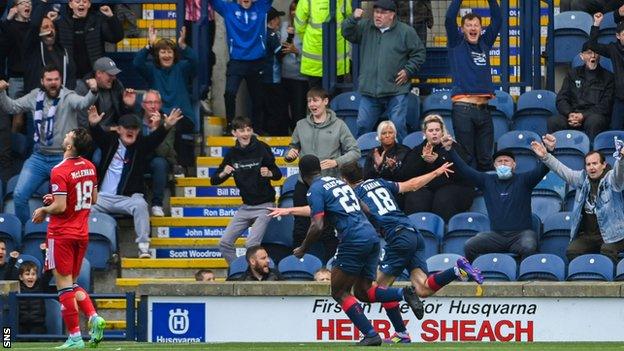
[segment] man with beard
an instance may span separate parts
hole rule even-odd
[[[277,281],[282,279],[279,272],[274,269],[270,268],[270,259],[265,249],[259,245],[258,245],[247,248],[246,254],[246,258],[248,265],[248,270],[240,278],[235,280],[242,281]]]
[[[49,179],[50,173],[53,167],[62,161],[63,157],[62,141],[67,133],[77,127],[77,112],[87,108],[97,100],[97,83],[92,79],[87,81],[90,91],[83,97],[62,86],[60,69],[53,65],[46,65],[41,76],[41,88],[37,88],[21,98],[13,100],[8,97],[6,91],[10,85],[5,81],[0,80],[0,110],[10,114],[29,112],[33,114],[34,130],[34,148],[33,153],[26,161],[19,176],[13,195],[16,214],[23,224],[30,218],[28,200],[40,185]]]
[[[62,79],[60,83],[68,89],[74,89],[76,81],[75,67],[73,59],[61,45],[57,43],[57,34],[53,20],[59,16],[56,12],[51,12],[48,17],[43,6],[35,6],[30,23],[31,27],[26,37],[24,48],[26,54],[24,56],[25,63],[24,80],[24,91],[30,91],[39,86],[43,67],[49,64],[55,65],[59,70]]]

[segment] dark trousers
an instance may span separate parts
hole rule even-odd
[[[289,113],[290,119],[289,125],[290,129],[294,131],[297,121],[306,117],[307,113],[307,100],[306,96],[308,89],[308,85],[307,81],[302,80],[286,79],[282,78],[282,86],[284,93],[284,97],[287,104],[287,108]]]
[[[474,196],[475,191],[472,187],[459,184],[448,184],[436,189],[425,187],[413,192],[407,192],[404,196],[404,213],[409,214],[420,212],[431,212],[436,214],[443,218],[446,223],[449,219],[456,214],[467,211],[471,206]]]
[[[574,11],[582,11],[587,12],[593,14],[597,12],[601,12],[604,13],[612,11],[616,9],[623,4],[621,0],[561,0],[561,11],[571,10]]]
[[[524,231],[504,232],[483,232],[478,234],[466,241],[464,251],[467,259],[472,262],[480,255],[490,253],[513,253],[518,255],[521,260],[537,252],[537,234],[532,230],[522,230]]]
[[[262,60],[247,61],[235,60],[231,60],[227,63],[226,74],[226,84],[224,97],[225,101],[226,117],[229,125],[236,115],[236,98],[239,87],[243,79],[246,81],[248,91],[252,105],[250,117],[255,128],[263,126],[262,111],[262,86],[260,73],[262,69]]]
[[[0,179],[6,184],[11,177],[19,172],[19,170],[14,170],[13,164],[14,166],[11,144],[11,132],[12,124],[11,119],[8,115],[1,111],[0,112]]]
[[[339,241],[335,234],[335,227],[326,222],[320,240],[324,248],[324,253],[323,262],[327,262],[330,258],[334,256]],[[293,243],[293,247],[299,247],[305,238],[311,221],[309,217],[294,216]],[[293,207],[308,206],[306,193],[309,187],[300,181],[296,184],[293,196]]]
[[[487,171],[492,169],[492,165],[493,139],[494,135],[493,124],[489,109],[485,105],[485,108],[477,107],[476,105],[460,103],[453,103],[452,116],[453,127],[456,139],[459,144],[463,145],[472,157],[472,166],[481,171]]]
[[[570,261],[576,257],[584,254],[599,253],[609,257],[616,263],[619,261],[619,252],[624,251],[624,240],[609,244],[605,243],[600,235],[585,235],[582,231],[575,239],[571,241],[566,251],[566,255],[569,261]]]
[[[175,133],[174,148],[177,154],[176,159],[179,165],[186,167],[194,167],[196,159],[195,156],[194,131],[194,123],[188,118],[184,117],[175,124]]]
[[[609,119],[605,116],[599,114],[589,113],[583,113],[584,119],[581,127],[577,128],[571,127],[568,123],[567,117],[563,115],[553,116],[547,119],[548,132],[551,133],[561,130],[572,129],[583,131],[587,134],[590,140],[593,140],[596,135],[603,131],[608,129],[609,125]]]
[[[262,83],[263,89],[263,114],[264,126],[258,126],[272,136],[289,136],[289,128],[290,122],[285,97],[284,99],[283,89],[280,83]]]

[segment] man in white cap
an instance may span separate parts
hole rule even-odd
[[[96,80],[99,93],[95,105],[100,113],[104,113],[101,125],[107,129],[111,126],[116,125],[119,117],[125,114],[131,113],[136,100],[136,94],[133,89],[124,89],[123,85],[116,77],[121,71],[110,57],[101,57],[94,62],[93,67],[93,71],[77,82],[76,91],[79,95],[84,95],[89,91],[85,80],[93,78]],[[88,128],[88,121],[87,110],[80,111],[78,122],[81,127]]]

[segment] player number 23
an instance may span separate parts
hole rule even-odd
[[[345,211],[349,213],[356,211],[360,211],[360,206],[356,196],[352,189],[348,186],[341,186],[343,187],[336,188],[332,191],[333,195],[337,198],[339,198],[339,202]]]
[[[91,209],[92,200],[93,182],[89,180],[89,181],[80,182],[76,184],[75,189],[76,187],[76,194],[77,199],[75,209],[77,211],[84,209]]]

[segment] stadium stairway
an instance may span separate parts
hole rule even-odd
[[[194,281],[194,273],[200,269],[210,269],[214,271],[218,280],[224,280],[227,273],[227,264],[220,254],[218,247],[219,240],[231,218],[242,203],[239,193],[232,178],[217,186],[211,185],[209,177],[216,171],[224,156],[234,144],[234,137],[207,137],[206,144],[208,157],[197,157],[197,177],[177,178],[174,192],[169,200],[170,208],[170,217],[152,217],[151,249],[152,259],[136,259],[136,245],[133,241],[135,236],[131,219],[127,218],[118,220],[120,231],[118,240],[121,252],[120,270],[114,278],[110,272],[100,272],[99,277],[108,276],[99,282],[96,275],[96,291],[100,292],[125,291],[134,290],[138,284],[150,282],[185,282]],[[297,163],[286,163],[283,158],[291,137],[259,137],[270,145],[283,175],[282,180],[272,182],[277,194],[285,178],[298,172]],[[245,237],[235,242],[240,254],[244,253]],[[110,301],[109,306],[117,306]]]

